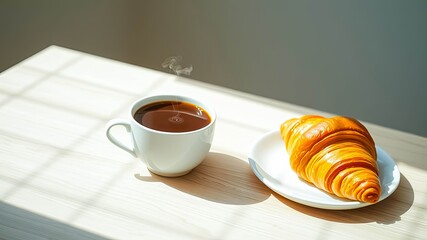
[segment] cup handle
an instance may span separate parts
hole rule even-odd
[[[114,144],[124,150],[128,152],[136,158],[136,154],[134,149],[132,136],[131,133],[131,128],[129,120],[125,119],[111,119],[106,125],[105,130],[107,138]],[[118,126],[119,125],[124,126],[126,130],[129,134],[131,138],[131,140],[132,146],[130,146],[117,139],[116,137],[112,135],[110,131],[114,126]]]

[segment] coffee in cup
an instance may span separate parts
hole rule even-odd
[[[144,126],[155,130],[167,132],[187,132],[196,130],[207,126],[211,122],[211,118],[207,111],[200,106],[187,102],[172,100],[168,100],[166,101],[160,101],[151,103],[143,106],[135,112],[134,119],[139,123]]]

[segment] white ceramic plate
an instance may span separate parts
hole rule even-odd
[[[289,156],[286,151],[284,142],[281,137],[279,130],[269,132],[259,138],[252,147],[249,156],[249,162],[252,169],[256,176],[268,187],[279,194],[293,201],[306,205],[317,208],[338,210],[359,208],[370,205],[369,203],[363,203],[356,201],[347,200],[336,197],[321,190],[299,178],[295,172],[291,168],[289,162]],[[380,180],[382,188],[382,194],[379,201],[383,200],[393,193],[399,184],[400,178],[400,173],[394,160],[382,149],[376,146]]]

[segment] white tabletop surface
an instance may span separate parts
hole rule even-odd
[[[378,204],[353,210],[327,210],[308,207],[291,201],[272,191],[255,176],[247,160],[253,142],[265,133],[278,128],[286,119],[307,114],[330,114],[216,86],[55,46],[51,46],[0,74],[0,239],[427,239],[427,139],[422,137],[366,123],[377,144],[397,162],[401,175],[400,185],[392,195]],[[175,93],[205,99],[215,106],[218,117],[213,145],[206,159],[188,175],[177,178],[165,178],[151,174],[140,161],[110,143],[105,136],[104,127],[109,119],[125,116],[131,103],[139,98],[158,93]]]

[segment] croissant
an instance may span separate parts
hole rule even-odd
[[[313,115],[307,115],[300,118],[296,118],[285,121],[280,127],[281,136],[285,143],[286,149],[290,156],[290,164],[292,169],[296,172],[299,177],[325,191],[341,198],[345,198],[362,202],[373,203],[378,202],[381,192],[381,188],[378,171],[376,150],[374,141],[366,128],[358,121],[352,118],[339,116],[330,118]]]

